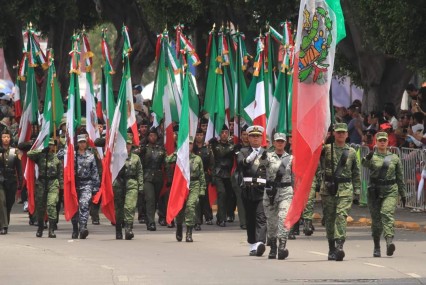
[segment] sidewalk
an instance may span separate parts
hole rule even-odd
[[[398,228],[404,228],[416,231],[421,231],[426,232],[426,212],[412,212],[412,208],[397,208],[395,214],[395,226]],[[353,205],[348,218],[348,226],[367,226],[371,225],[371,218],[370,213],[368,207],[362,207],[355,205]],[[314,209],[314,219],[318,221],[322,218],[322,210],[320,202],[316,202]]]

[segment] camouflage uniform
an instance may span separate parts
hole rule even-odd
[[[90,150],[86,150],[82,155],[78,150],[75,155],[75,162],[76,186],[77,194],[79,201],[79,211],[73,216],[72,221],[74,231],[77,227],[78,223],[80,227],[80,238],[85,238],[85,233],[87,230],[87,223],[89,215],[89,210],[90,202],[92,197],[92,193],[96,193],[99,189],[100,183],[97,165],[96,163],[94,154]],[[72,232],[75,234],[78,230]]]
[[[320,170],[317,170],[314,178],[312,184],[308,199],[308,201],[302,214],[302,217],[304,221],[304,228],[303,230],[305,235],[308,236],[312,235],[314,228],[312,224],[312,220],[314,212],[314,207],[316,194],[317,190],[321,185],[321,174]]]
[[[21,160],[18,157],[16,148],[10,147],[6,149],[2,149],[2,153],[0,155],[0,229],[6,229],[7,234],[7,229],[10,222],[10,215],[12,207],[15,201],[16,192],[18,188],[20,189],[19,183],[20,184],[22,180]]]
[[[145,198],[146,203],[147,221],[147,226],[149,230],[156,230],[155,223],[155,214],[156,206],[158,202],[161,190],[164,184],[163,169],[165,161],[166,152],[163,146],[149,144],[145,147],[141,149],[141,160],[143,164],[144,174],[144,189],[143,194]]]
[[[389,245],[391,243],[394,236],[394,214],[398,199],[398,195],[404,199],[406,196],[406,190],[404,181],[402,164],[398,156],[389,152],[385,154],[375,152],[371,159],[363,158],[362,161],[362,165],[370,170],[370,178],[368,190],[368,204],[372,220],[371,231],[375,244],[375,248],[379,251],[374,254],[380,256],[380,237],[382,233]],[[383,177],[384,181],[378,181],[380,170],[386,157],[390,156],[390,163],[385,176]]]
[[[59,188],[63,186],[63,165],[53,152],[45,153],[40,150],[30,150],[27,154],[28,158],[34,161],[38,167],[38,178],[36,183],[35,196],[36,211],[37,215],[38,227],[38,233],[41,229],[41,234],[42,234],[44,222],[44,216],[47,208],[47,213],[49,221],[49,237],[57,237],[53,232],[56,224],[57,214],[56,204],[58,203]]]
[[[330,181],[333,175],[332,170],[335,171],[344,150],[348,149],[348,157],[343,169],[342,173],[339,178],[335,178],[335,183],[338,183],[336,194],[331,193],[323,182],[320,192],[323,205],[323,212],[326,230],[326,235],[329,242],[329,260],[334,260],[336,257],[335,252],[344,257],[343,246],[346,236],[347,216],[352,204],[354,193],[359,195],[361,186],[360,173],[355,150],[347,145],[340,147],[334,144],[333,163],[331,160],[331,145],[327,143],[324,147],[321,159],[321,163],[324,167],[325,181]],[[337,252],[334,244],[337,243]]]
[[[199,148],[194,144],[193,153],[196,155],[201,157],[203,165],[206,188],[211,181],[211,176],[209,173],[214,165],[214,159],[213,154],[211,150],[207,145],[203,145],[203,146]],[[199,202],[196,207],[196,211],[195,224],[202,224],[203,220],[203,214],[207,223],[211,223],[213,217],[212,210],[210,206],[209,197],[205,188],[206,195],[200,197]]]
[[[214,158],[215,162],[212,176],[213,182],[217,187],[217,224],[221,226],[225,226],[228,206],[228,198],[234,195],[231,182],[231,170],[233,165],[234,157],[234,146],[228,142],[216,142],[211,145]]]
[[[138,155],[130,153],[124,165],[113,184],[114,200],[116,219],[116,230],[117,236],[120,236],[122,229],[122,224],[124,223],[126,231],[126,239],[130,239],[134,237],[132,231],[135,210],[137,201],[138,193],[143,191],[144,187],[144,175],[141,161]]]
[[[271,252],[269,258],[274,258],[277,253],[277,238],[280,244],[279,253],[279,259],[283,259],[288,256],[288,252],[285,248],[289,231],[284,226],[284,222],[293,197],[292,176],[292,156],[286,153],[280,156],[274,152],[267,153],[266,171],[267,189],[273,190],[274,186],[277,192],[273,198],[270,198],[266,190],[263,197],[263,204],[267,221],[267,231],[268,239],[271,244]],[[279,181],[275,181],[278,172],[283,176]]]

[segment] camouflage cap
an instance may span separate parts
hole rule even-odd
[[[348,131],[348,127],[346,123],[336,123],[334,129],[335,132],[346,132]]]
[[[50,137],[49,142],[48,144],[51,145],[55,145],[55,142],[53,138],[51,138]]]
[[[286,141],[286,137],[285,133],[275,133],[274,136],[274,141],[281,140],[282,140]]]
[[[193,136],[189,136],[189,143],[193,143],[194,141],[194,137]]]
[[[131,138],[127,138],[126,143],[129,144],[133,144],[133,140]]]
[[[388,140],[388,134],[385,132],[378,132],[376,135],[376,140],[384,139]]]
[[[247,128],[247,131],[248,135],[262,135],[264,131],[264,128],[262,126],[254,125],[255,126],[251,126]]]
[[[87,139],[85,134],[81,134],[77,136],[77,142],[82,142],[83,141],[87,142]]]

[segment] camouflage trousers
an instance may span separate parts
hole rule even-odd
[[[380,237],[383,232],[384,237],[394,237],[394,223],[395,221],[394,216],[397,203],[397,197],[391,197],[377,198],[369,193],[368,200],[368,204],[371,216],[372,221],[371,228],[373,237]]]
[[[56,206],[59,199],[59,182],[56,178],[56,180],[49,180],[46,186],[44,180],[37,181],[35,193],[35,205],[37,216],[37,221],[43,221],[45,215],[46,209],[47,211],[48,219],[56,221],[57,217],[57,210]]]
[[[126,190],[125,185],[121,184],[113,185],[114,197],[114,202],[116,219],[116,223],[119,224],[123,223],[129,224],[133,224],[134,217],[138,194],[138,188],[127,188]]]
[[[269,198],[263,198],[263,204],[266,218],[267,226],[267,233],[268,239],[275,238],[282,238],[287,239],[289,231],[284,227],[284,223],[292,200],[292,196],[287,196],[286,198],[280,201],[275,201],[271,206]]]
[[[183,223],[185,221],[186,226],[194,226],[195,222],[195,218],[196,212],[195,210],[197,205],[199,201],[199,191],[195,191],[190,189],[190,191],[187,199],[184,205],[184,206],[176,217],[176,222],[178,225]]]
[[[79,223],[80,227],[87,224],[88,219],[89,215],[89,209],[92,196],[92,191],[93,187],[88,185],[78,187],[77,191],[79,203],[79,209],[77,213],[72,217],[72,223],[75,224]]]
[[[303,212],[302,217],[305,220],[312,220],[313,216],[314,206],[316,194],[315,187],[311,187],[311,192],[310,190],[308,201]]]
[[[323,202],[323,214],[325,222],[326,231],[327,239],[341,239],[345,240],[346,238],[347,216],[352,204],[352,196],[342,197],[326,195],[322,195],[321,198]]]

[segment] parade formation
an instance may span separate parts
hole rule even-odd
[[[37,226],[35,236],[41,239],[47,226],[49,238],[57,238],[55,231],[64,219],[72,223],[71,239],[90,239],[90,228],[100,224],[100,212],[115,226],[115,238],[129,240],[142,233],[134,231],[134,223],[145,224],[147,231],[156,231],[158,227],[168,227],[177,241],[194,242],[193,231],[200,231],[205,226],[225,227],[238,219],[240,228],[246,231],[248,247],[247,255],[261,257],[269,246],[268,259],[285,260],[291,254],[287,242],[298,234],[300,221],[303,220],[303,233],[307,236],[314,234],[313,205],[318,192],[323,206],[323,221],[329,248],[327,260],[344,261],[347,235],[347,218],[353,204],[359,204],[361,192],[361,166],[369,169],[368,204],[372,220],[373,257],[381,257],[380,238],[385,237],[387,257],[395,254],[394,215],[399,199],[405,208],[407,196],[400,156],[389,151],[389,137],[385,127],[378,129],[370,152],[362,157],[348,142],[352,126],[334,117],[333,106],[329,96],[336,45],[345,35],[340,1],[302,1],[295,41],[290,22],[283,22],[282,34],[269,25],[259,36],[248,85],[246,71],[250,57],[245,48],[244,35],[239,28],[230,25],[214,26],[208,36],[206,64],[208,68],[205,97],[199,95],[193,67],[201,61],[180,24],[175,27],[176,40],[171,38],[167,29],[158,35],[156,47],[156,70],[152,100],[140,100],[142,86],[131,80],[130,68],[132,49],[126,25],[121,30],[123,73],[119,91],[114,93],[111,79],[114,73],[108,45],[108,30],[103,30],[101,46],[103,63],[100,79],[100,92],[96,95],[93,88],[93,56],[85,29],[73,35],[69,69],[70,83],[67,96],[61,96],[57,82],[53,50],[45,55],[35,36],[35,31],[29,24],[25,33],[26,48],[18,70],[18,77],[9,104],[19,125],[17,133],[5,127],[1,133],[0,162],[0,235],[7,235],[10,227],[10,214],[18,189],[29,212],[29,223]],[[35,70],[49,69],[43,104],[36,83]],[[80,94],[79,77],[85,81],[85,95]],[[280,65],[274,63],[275,56],[280,58]],[[336,2],[331,7],[325,2]]]

